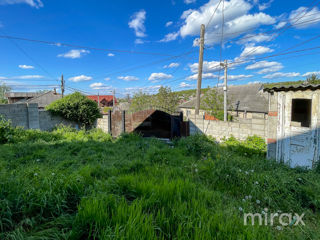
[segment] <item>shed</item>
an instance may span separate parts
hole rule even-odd
[[[300,84],[298,85],[280,86],[263,89],[269,95],[268,128],[268,157],[287,164],[293,167],[299,166],[303,167],[312,168],[319,161],[320,137],[319,124],[320,126],[320,85]]]

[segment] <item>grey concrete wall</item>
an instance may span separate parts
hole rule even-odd
[[[78,124],[73,122],[69,121],[57,116],[53,116],[48,112],[44,110],[39,110],[37,104],[33,103],[23,103],[19,104],[0,104],[0,114],[6,119],[11,121],[13,126],[20,126],[26,129],[30,129],[51,130],[58,125],[62,124],[68,126],[78,128]]]
[[[217,141],[221,141],[224,138],[228,138],[232,136],[240,140],[245,140],[249,136],[257,135],[267,140],[267,123],[268,119],[265,113],[252,113],[252,118],[248,119],[240,119],[236,122],[228,122],[209,120],[205,120],[203,115],[189,115],[190,134],[201,133],[214,137]]]

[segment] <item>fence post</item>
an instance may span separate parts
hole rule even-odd
[[[123,110],[122,113],[122,133],[125,133],[125,110]]]
[[[112,135],[112,122],[111,124],[112,118],[112,112],[110,109],[108,112],[108,133]]]

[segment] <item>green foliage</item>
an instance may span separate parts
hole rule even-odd
[[[6,120],[0,115],[0,144],[2,144],[10,142],[14,133],[14,130],[12,126],[11,127],[11,122]]]
[[[133,98],[132,98],[130,107],[130,111],[135,112],[147,109],[148,107],[149,109],[151,105],[152,106],[153,101],[152,100],[152,96],[142,92],[142,91],[139,92],[134,94]]]
[[[166,110],[170,113],[171,112],[176,112],[178,107],[179,101],[178,97],[171,91],[170,87],[165,87],[161,86],[158,93],[153,97],[155,97],[154,102],[155,105],[160,107],[164,109],[162,110]]]
[[[51,133],[32,130],[15,129],[14,143],[0,145],[0,239],[233,239],[273,239],[320,239],[320,230],[318,225],[320,218],[320,174],[315,171],[303,171],[299,169],[291,169],[284,165],[266,159],[259,154],[244,154],[252,151],[265,151],[265,146],[259,137],[251,137],[242,143],[231,139],[221,145],[203,135],[197,135],[175,140],[173,147],[154,139],[147,139],[134,134],[124,134],[119,138],[114,140],[108,135],[96,130],[87,131],[83,130],[78,131],[65,127],[59,127]],[[305,226],[284,227],[280,232],[275,226],[244,226],[243,213],[261,213],[267,207],[269,214],[278,211],[304,213]],[[238,145],[243,145],[247,152],[239,152]]]
[[[133,97],[131,101],[130,110],[134,112],[143,110],[148,109],[151,107],[159,108],[159,109],[170,113],[171,112],[175,112],[177,109],[179,102],[177,95],[173,93],[169,87],[160,87],[159,91],[157,94],[153,95],[149,95],[145,93],[142,92],[136,93]]]
[[[267,149],[267,145],[264,139],[260,137],[255,135],[256,136],[251,136],[246,139],[245,141],[241,141],[237,140],[234,136],[232,136],[228,139],[224,141],[224,144],[233,151],[237,153],[242,156],[249,156],[249,157],[257,155],[258,156],[265,156]]]
[[[306,82],[310,84],[320,84],[320,80],[318,76],[315,74],[310,75],[312,76],[307,77]]]
[[[8,101],[5,96],[5,92],[6,93],[11,91],[11,88],[7,86],[3,83],[4,84],[0,85],[0,104],[7,104],[8,102]]]
[[[99,109],[96,102],[89,99],[85,96],[77,92],[74,93],[56,101],[47,106],[46,109],[53,114],[58,115],[66,119],[80,123],[84,126],[88,127],[92,125],[97,118],[101,117]]]
[[[217,91],[217,89],[213,88],[209,90],[211,91],[207,91],[203,98],[202,102],[201,103],[201,109],[203,109],[207,110],[209,114],[220,120],[224,120],[224,109],[223,111],[224,103],[224,97],[222,91]],[[232,116],[230,115],[228,115],[228,120],[230,121],[232,120]],[[228,99],[228,109],[230,109],[230,99]]]

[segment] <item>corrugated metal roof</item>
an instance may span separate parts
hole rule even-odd
[[[264,91],[268,92],[277,91],[289,91],[308,90],[313,90],[320,89],[320,84],[301,84],[299,85],[289,85],[277,86],[269,88],[264,88]]]
[[[263,93],[263,84],[248,84],[246,85],[236,85],[232,86],[232,85],[228,87],[228,98],[231,103],[229,110],[233,110],[253,112],[263,112],[268,113],[268,102],[267,93]],[[179,108],[194,108],[196,100],[194,97],[193,99],[180,105]],[[218,91],[223,91],[222,88],[218,88]],[[203,99],[203,96],[200,97]]]

